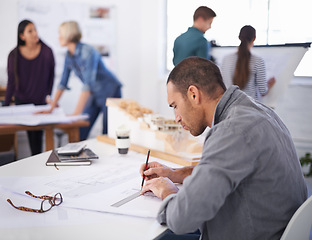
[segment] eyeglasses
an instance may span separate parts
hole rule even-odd
[[[32,197],[40,199],[44,199],[43,200],[41,203],[41,208],[39,209],[34,209],[21,206],[18,207],[14,205],[10,199],[7,199],[7,201],[15,208],[24,211],[32,212],[43,213],[48,211],[54,206],[59,206],[63,201],[63,199],[61,193],[57,193],[53,196],[54,197],[45,195],[41,196],[38,196],[34,195],[30,192],[29,191],[25,191],[26,194]]]

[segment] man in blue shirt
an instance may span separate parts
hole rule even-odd
[[[204,35],[207,30],[211,28],[211,25],[216,14],[213,10],[204,6],[200,6],[202,7],[197,8],[193,16],[193,26],[188,28],[186,32],[182,34],[175,40],[173,49],[174,55],[173,60],[173,64],[176,65],[181,61],[186,58],[190,56],[196,56],[205,58],[210,60],[210,43],[205,39]]]

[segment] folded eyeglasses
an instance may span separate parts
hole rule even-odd
[[[48,195],[38,196],[34,195],[30,192],[29,191],[25,191],[26,194],[34,198],[43,199],[43,200],[41,203],[41,208],[39,209],[34,209],[26,207],[20,206],[18,207],[14,205],[10,199],[7,199],[8,202],[15,208],[22,211],[35,212],[39,213],[43,213],[48,211],[52,209],[52,207],[57,206],[59,206],[63,201],[63,199],[61,193],[57,193],[53,196],[46,196]]]

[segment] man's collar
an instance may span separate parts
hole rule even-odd
[[[213,119],[212,126],[212,127],[216,124],[220,122],[221,119],[220,118],[222,114],[226,109],[228,105],[231,100],[231,98],[234,92],[240,88],[237,86],[232,85],[227,89],[219,101],[216,107]]]

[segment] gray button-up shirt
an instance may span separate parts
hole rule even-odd
[[[217,239],[224,240],[280,239],[285,227],[296,210],[307,198],[307,190],[296,151],[289,132],[283,123],[273,110],[253,100],[233,85],[225,93],[219,102],[216,109],[213,124],[204,142],[202,158],[191,174],[184,180],[182,189],[176,194],[172,194],[165,198],[161,206],[158,217],[159,223],[166,223],[171,230],[178,234],[192,232],[199,228],[201,232],[201,239],[213,240]]]

